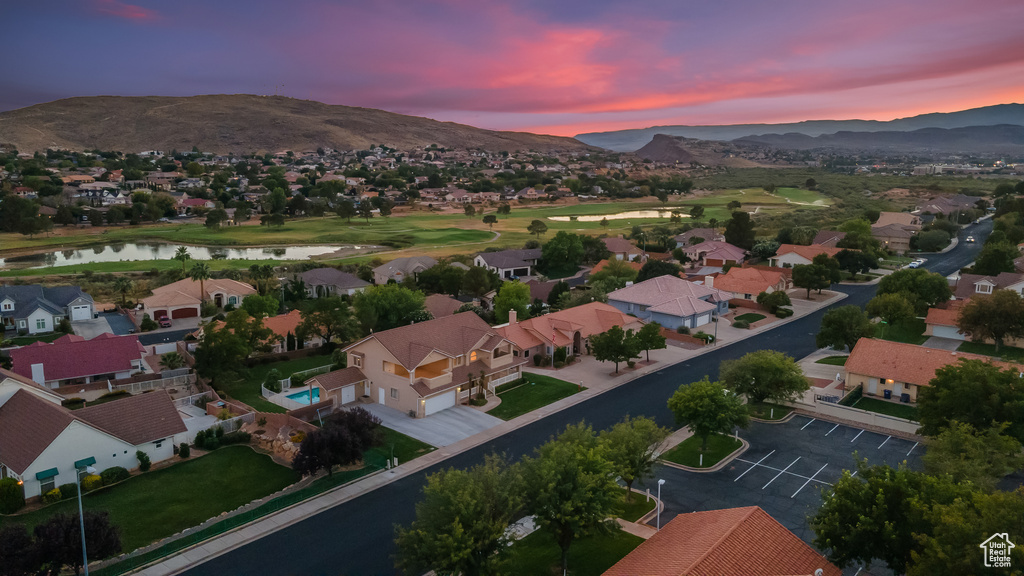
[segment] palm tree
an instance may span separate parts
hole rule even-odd
[[[266,295],[269,288],[269,281],[274,275],[274,269],[272,265],[268,264],[258,265],[260,264],[254,264],[249,267],[249,273],[250,279],[254,284],[260,295]]]
[[[186,262],[191,259],[191,257],[186,246],[180,246],[173,257],[173,259],[178,260],[182,263],[182,274],[185,274],[185,270]]]
[[[176,350],[162,355],[159,364],[168,370],[176,370],[183,367],[185,363],[184,359]]]
[[[126,306],[126,293],[133,289],[133,283],[131,279],[125,276],[119,276],[115,278],[113,285],[114,290],[121,294],[121,301],[122,307]]]
[[[199,281],[201,294],[200,295],[201,302],[205,302],[205,280],[211,278],[211,271],[208,265],[204,262],[196,262],[188,272],[188,277],[195,281]]]

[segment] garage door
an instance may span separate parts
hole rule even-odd
[[[173,310],[171,314],[171,319],[194,317],[198,316],[198,310],[195,308],[180,308],[182,309]]]
[[[710,314],[703,314],[698,316],[696,326],[702,326],[710,322]]]
[[[425,415],[429,415],[451,407],[455,406],[456,402],[456,390],[452,390],[431,398],[426,399],[425,404]]]
[[[965,336],[959,332],[956,327],[944,326],[933,326],[933,335],[939,337],[960,340],[965,340]]]
[[[346,386],[341,389],[341,400],[342,404],[347,404],[355,401],[355,385],[351,386]]]
[[[71,309],[71,321],[87,320],[91,318],[91,310],[89,305],[81,305],[77,306],[73,306]]]

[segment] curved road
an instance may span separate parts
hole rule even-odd
[[[798,359],[816,350],[813,335],[817,332],[824,309],[790,323],[645,376],[451,458],[436,466],[406,477],[278,531],[273,536],[250,543],[183,572],[189,576],[216,576],[233,573],[259,574],[351,575],[393,574],[393,528],[395,524],[408,525],[414,518],[414,505],[420,498],[425,475],[447,467],[465,468],[480,462],[487,453],[502,452],[517,460],[562,430],[567,423],[585,420],[597,429],[609,428],[626,414],[651,416],[663,425],[673,425],[673,419],[665,401],[681,383],[695,380],[707,375],[715,379],[720,362],[760,349],[778,349]],[[933,255],[924,267],[946,276],[972,263],[992,227],[990,219],[969,227],[960,236],[973,235],[979,242],[971,244],[962,243],[947,254]],[[838,305],[864,305],[874,294],[875,286],[851,286],[841,287],[849,296]]]

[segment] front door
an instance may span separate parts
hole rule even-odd
[[[866,393],[872,395],[877,395],[877,388],[878,380],[874,378],[868,379],[867,389]]]
[[[385,390],[383,387],[379,387],[378,390],[378,399],[379,397],[378,403],[383,404],[381,405],[386,404],[386,401]]]
[[[893,399],[899,399],[903,391],[903,384],[900,382],[896,382],[894,385],[893,395]]]

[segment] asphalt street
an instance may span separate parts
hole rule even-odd
[[[268,537],[243,546],[188,570],[188,576],[219,576],[223,574],[336,575],[362,575],[395,574],[393,537],[395,524],[408,525],[414,518],[414,505],[419,500],[426,475],[444,468],[465,468],[480,462],[491,452],[504,453],[514,459],[527,455],[570,423],[585,420],[598,430],[610,427],[626,414],[654,417],[661,425],[672,426],[673,420],[665,402],[678,386],[709,376],[716,379],[719,363],[762,348],[779,350],[799,359],[816,350],[814,339],[825,309],[785,325],[648,375],[516,430],[500,438],[453,457],[439,465],[402,479],[285,528]],[[976,243],[962,243],[948,253],[929,256],[925,267],[946,276],[972,262],[992,228],[990,220],[964,230],[961,236],[974,235]],[[864,305],[874,294],[875,286],[851,286],[838,287],[850,296],[835,305]],[[681,480],[673,483],[663,496],[672,501],[670,510],[676,513],[695,508],[675,493],[693,490]]]

